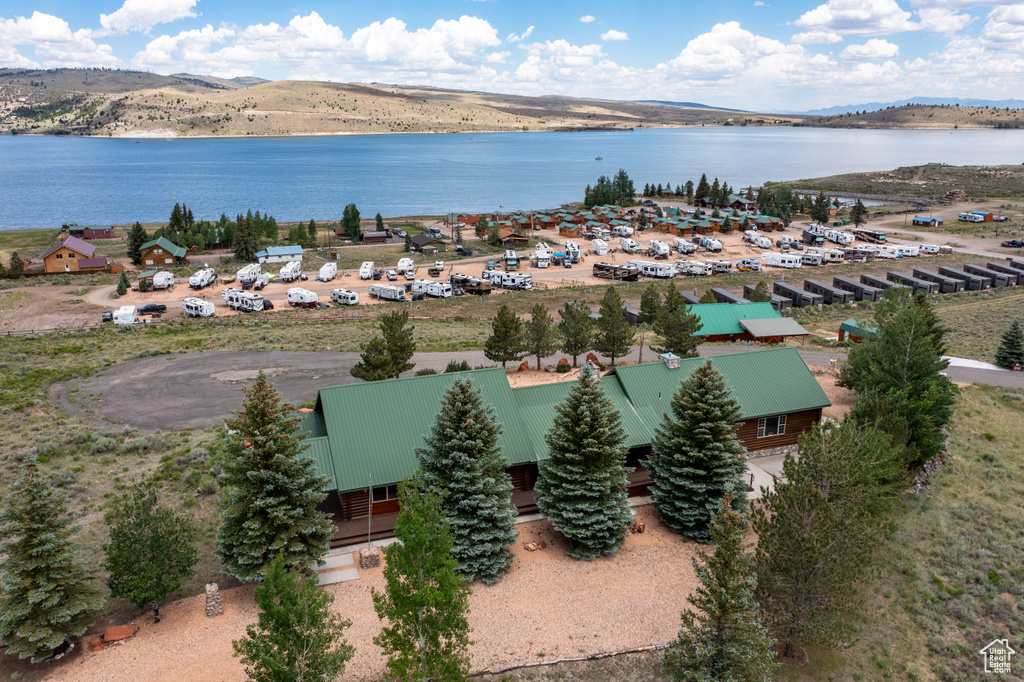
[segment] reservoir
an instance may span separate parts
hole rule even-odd
[[[0,229],[57,228],[63,223],[96,224],[166,221],[175,202],[185,202],[199,221],[256,209],[282,220],[338,220],[345,205],[356,202],[363,217],[442,214],[453,211],[484,211],[551,208],[583,198],[584,188],[603,174],[611,176],[624,167],[640,192],[646,183],[680,185],[705,173],[739,188],[762,183],[922,164],[995,165],[1024,163],[1024,130],[857,130],[793,127],[689,127],[610,132],[581,132],[351,135],[259,138],[64,138],[40,136],[0,136]]]

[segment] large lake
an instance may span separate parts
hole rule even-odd
[[[280,221],[339,218],[345,205],[354,201],[364,216],[394,216],[505,209],[542,209],[581,199],[585,185],[625,167],[640,189],[646,182],[681,184],[705,172],[738,188],[768,180],[787,180],[935,162],[954,164],[1019,164],[1024,162],[1024,130],[848,130],[805,128],[709,127],[598,133],[403,134],[269,138],[175,139],[75,138],[0,136],[0,229],[58,227],[63,223],[110,224],[167,220],[174,202],[186,202],[199,220],[251,210],[271,213]]]

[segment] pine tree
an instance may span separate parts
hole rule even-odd
[[[2,261],[0,261],[0,278],[6,278],[8,274],[6,266],[4,265]]]
[[[652,492],[655,506],[664,523],[674,530],[699,542],[709,542],[711,518],[721,500],[730,493],[736,509],[741,509],[746,499],[746,486],[742,478],[747,469],[742,454],[745,450],[735,436],[736,423],[740,417],[740,409],[720,375],[708,361],[697,368],[672,397],[669,410],[656,430],[647,467],[654,485]]]
[[[689,311],[686,301],[674,285],[670,284],[666,293],[661,314],[654,320],[653,329],[663,340],[663,347],[651,347],[656,353],[672,353],[681,358],[698,357],[697,349],[701,338],[695,335],[703,326],[698,315]]]
[[[180,232],[184,227],[184,218],[181,205],[179,203],[175,203],[169,219],[168,228],[176,232]]]
[[[127,250],[129,258],[133,264],[137,266],[141,264],[141,246],[150,240],[147,233],[141,223],[137,222],[132,227],[129,237]]]
[[[237,215],[235,235],[233,246],[234,253],[236,258],[243,261],[250,261],[255,259],[255,255],[259,245],[259,238],[254,229],[251,217],[247,217],[241,214]]]
[[[759,280],[749,298],[750,302],[771,302],[771,296],[766,283],[764,280]]]
[[[407,231],[404,239],[404,243],[403,247],[406,252],[410,252],[412,245],[412,241],[411,236]]]
[[[625,356],[630,352],[635,336],[635,331],[625,318],[623,311],[623,301],[613,286],[608,285],[600,307],[600,318],[597,324],[597,331],[593,344],[594,349],[609,358],[613,367],[616,358]]]
[[[664,308],[664,305],[659,291],[657,285],[651,282],[644,290],[641,294],[640,303],[640,313],[638,317],[639,324],[653,324],[662,313]]]
[[[711,290],[707,288],[704,293],[699,300],[699,304],[713,304],[717,302]]]
[[[25,264],[23,259],[20,255],[18,251],[13,251],[10,256],[7,276],[11,279],[19,279],[24,276]]]
[[[995,364],[1012,369],[1017,364],[1024,366],[1024,331],[1019,320],[1014,320],[1009,327],[1003,334],[1001,343],[995,355]]]
[[[360,214],[355,204],[353,203],[347,205],[344,209],[341,224],[347,239],[354,241],[358,241],[361,235],[361,227]]]
[[[486,357],[494,362],[501,362],[503,367],[507,366],[507,361],[516,361],[522,358],[526,353],[523,349],[524,337],[523,325],[512,309],[506,304],[502,304],[492,322],[492,333],[485,342],[484,351]]]
[[[467,679],[469,668],[468,580],[458,572],[456,559],[452,556],[453,539],[445,511],[437,495],[421,492],[417,478],[399,484],[400,512],[394,528],[398,541],[385,547],[384,591],[371,590],[377,617],[388,622],[374,639],[374,643],[381,647],[387,657],[388,676],[395,679],[426,681],[432,679],[458,682]]]
[[[627,502],[626,477],[631,470],[625,466],[625,434],[620,423],[620,416],[602,388],[599,377],[589,366],[584,366],[578,381],[564,401],[555,407],[554,424],[545,439],[549,449],[549,457],[539,463],[540,477],[535,486],[539,510],[569,542],[568,556],[589,561],[601,554],[613,554],[622,543],[632,518]]]
[[[159,605],[189,578],[197,561],[197,553],[194,545],[196,530],[188,520],[177,516],[168,508],[158,506],[155,489],[140,485],[133,490],[132,496],[116,508],[116,515],[110,530],[110,543],[104,546],[105,565],[109,575],[107,583],[112,596],[127,598],[139,609],[149,605],[153,610],[154,622],[160,623]]]
[[[566,303],[559,313],[561,320],[557,326],[561,341],[560,350],[572,356],[573,360],[573,367],[577,366],[578,356],[590,350],[592,344],[594,325],[590,318],[590,309],[583,303],[576,301]]]
[[[471,579],[480,579],[489,584],[496,582],[509,568],[515,555],[508,548],[518,540],[515,525],[516,510],[511,501],[512,485],[509,475],[505,472],[508,462],[498,448],[498,437],[502,430],[495,418],[493,408],[483,402],[480,391],[474,390],[471,381],[457,378],[442,399],[441,409],[425,440],[426,447],[417,449],[424,491],[442,496],[453,536],[452,554],[458,563],[458,570]]]
[[[866,222],[867,214],[867,210],[859,198],[850,210],[850,219],[855,227],[859,227]]]
[[[248,679],[257,682],[280,682],[285,680],[326,682],[340,678],[355,649],[344,640],[344,630],[352,624],[331,609],[335,596],[319,588],[317,581],[296,570],[287,570],[283,553],[276,556],[263,576],[263,582],[255,588],[253,598],[260,610],[256,623],[246,626],[246,637],[232,642],[235,656],[241,658]]]
[[[318,229],[315,220],[311,219],[307,225],[307,233],[309,240],[309,244],[315,246],[317,241]]]
[[[384,222],[382,217],[380,213],[377,213],[375,217],[375,226],[377,231],[384,232]]]
[[[407,311],[395,311],[381,316],[380,321],[380,327],[390,363],[389,377],[396,378],[403,372],[410,370],[415,366],[411,361],[416,349],[416,344],[414,336],[415,326],[408,326],[409,315]]]
[[[122,271],[119,278],[116,290],[117,295],[121,296],[125,295],[130,287],[130,283],[125,272]]]
[[[524,350],[537,359],[537,370],[540,371],[542,357],[547,357],[555,353],[558,349],[558,334],[552,318],[543,304],[538,303],[531,308],[531,318],[524,326]]]
[[[810,212],[810,217],[816,222],[823,225],[827,223],[830,217],[831,205],[829,199],[823,192],[819,192],[819,194],[814,200]]]
[[[393,365],[386,343],[382,337],[375,336],[368,342],[361,345],[361,360],[350,369],[350,374],[355,377],[367,381],[379,381],[391,378]]]
[[[747,519],[733,509],[731,497],[727,496],[722,501],[711,521],[711,539],[715,546],[713,555],[697,546],[692,564],[700,585],[687,600],[694,609],[682,612],[682,626],[678,636],[662,657],[662,674],[671,677],[674,682],[768,682],[777,667],[770,637],[760,621],[757,603],[754,598],[757,582],[752,563],[752,557],[746,550],[743,539],[749,527]]]
[[[243,581],[258,580],[277,554],[283,551],[285,567],[307,569],[328,551],[328,538],[335,532],[329,516],[316,510],[328,482],[324,477],[317,476],[313,461],[304,454],[304,435],[298,433],[298,419],[291,417],[292,406],[284,402],[261,369],[251,387],[243,389],[243,409],[226,421],[224,479],[220,502],[222,518],[216,554],[221,558],[223,571]]]
[[[29,463],[24,468],[22,476],[13,486],[0,513],[0,558],[0,639],[10,644],[6,653],[39,663],[47,659],[70,638],[81,636],[94,621],[94,615],[103,608],[104,594],[79,558],[80,550],[71,538],[79,531],[68,514],[66,498],[49,486],[35,463]]]

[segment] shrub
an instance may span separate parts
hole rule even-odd
[[[113,451],[118,448],[118,442],[112,438],[101,436],[92,442],[89,446],[89,454],[95,455]]]
[[[435,375],[439,373],[436,370],[427,368],[428,369],[424,369],[418,370],[415,374],[415,376],[420,376]]]
[[[556,367],[556,372],[561,373],[567,373],[571,370],[571,366],[567,364],[557,364]]]

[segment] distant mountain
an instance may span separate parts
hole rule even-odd
[[[851,105],[845,105],[800,112],[794,111],[783,111],[778,113],[794,115],[821,116],[833,116],[864,111],[871,112],[909,104],[924,105],[958,105],[966,107],[985,107],[1003,109],[1007,108],[1014,109],[1024,108],[1024,100],[1015,99],[1001,100],[929,97],[912,97],[891,102],[874,102]]]
[[[657,100],[633,100],[638,103],[653,104],[676,107],[689,108],[708,109],[722,111],[727,111],[740,112],[745,110],[725,108],[726,107],[717,107],[700,103],[688,102],[681,102]]]
[[[251,77],[242,76],[229,79],[243,87],[248,87],[270,82],[269,80],[257,77]]]

